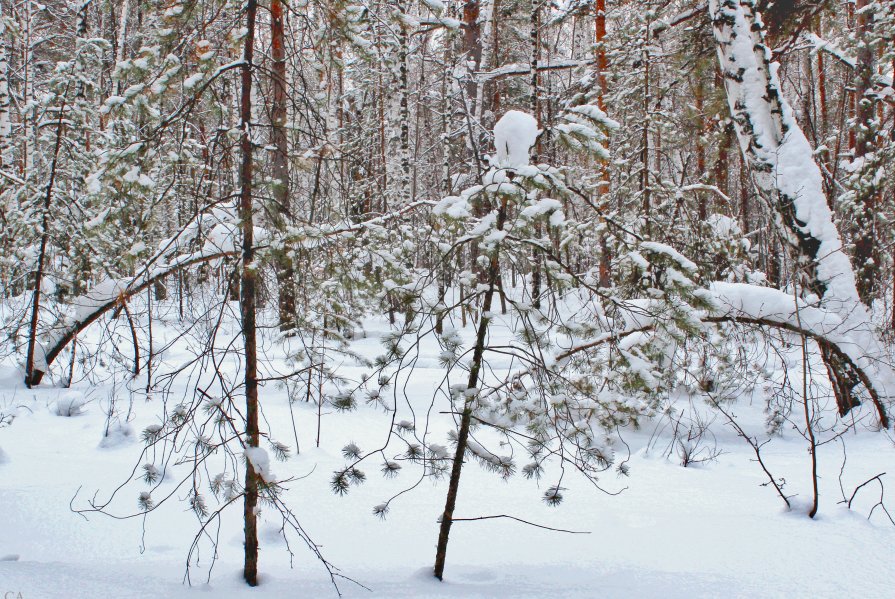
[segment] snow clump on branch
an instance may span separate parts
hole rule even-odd
[[[532,116],[522,111],[510,110],[494,125],[494,140],[496,152],[495,166],[505,168],[518,168],[530,165],[530,148],[535,145],[539,132],[537,120]]]

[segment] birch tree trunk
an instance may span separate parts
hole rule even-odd
[[[859,367],[872,375],[867,390],[876,402],[887,400],[892,389],[892,371],[886,364],[886,356],[867,310],[860,300],[854,271],[844,249],[825,196],[821,172],[815,161],[812,148],[796,122],[791,109],[783,96],[769,48],[764,43],[764,29],[753,0],[710,0],[709,9],[728,101],[743,155],[750,168],[753,185],[773,216],[780,235],[795,253],[803,289],[817,296],[824,307],[841,318],[840,329],[846,331],[858,349],[855,353]],[[853,367],[826,350],[823,356],[842,416],[859,403],[855,390],[861,379]]]
[[[9,64],[6,52],[6,45],[3,41],[5,37],[5,24],[2,6],[0,4],[0,168],[7,169],[11,166],[12,155],[11,118],[11,101],[9,93]]]
[[[412,201],[411,192],[410,136],[409,85],[408,59],[409,55],[409,35],[408,26],[404,18],[400,18],[398,33],[399,49],[399,106],[400,128],[400,174],[399,207],[404,207]],[[398,9],[402,14],[407,9],[403,2]]]
[[[532,116],[536,119],[540,128],[541,124],[539,89],[540,81],[538,67],[540,56],[540,0],[531,0],[530,25],[530,99],[529,103]],[[531,290],[532,305],[538,310],[541,306],[541,298],[542,276],[540,254],[534,249],[531,256],[532,263]],[[537,164],[539,151],[537,143],[532,151],[532,162]],[[535,236],[539,238],[543,232],[541,223],[536,223],[534,230]]]

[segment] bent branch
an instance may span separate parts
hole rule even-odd
[[[49,367],[68,344],[81,332],[109,311],[121,305],[129,299],[158,282],[182,269],[224,258],[237,256],[236,251],[222,251],[217,253],[203,254],[180,261],[168,268],[157,271],[150,276],[145,276],[132,281],[114,293],[98,297],[96,293],[89,292],[84,296],[91,304],[90,310],[52,335],[48,348],[44,353],[43,359],[38,366],[37,359],[29,381],[30,386],[38,385]]]

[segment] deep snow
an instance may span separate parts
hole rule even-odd
[[[810,493],[808,454],[804,440],[790,430],[767,446],[764,452],[775,474],[786,478],[786,492],[798,494],[789,513],[766,482],[748,446],[718,417],[712,429],[722,454],[714,461],[683,468],[674,452],[668,458],[669,430],[656,421],[624,436],[631,449],[630,476],[621,478],[609,470],[599,482],[616,496],[599,492],[582,479],[564,478],[565,500],[560,507],[545,506],[540,496],[553,479],[531,482],[517,475],[507,482],[471,463],[463,471],[456,517],[508,514],[543,525],[591,534],[568,534],[535,528],[507,519],[455,523],[452,532],[444,584],[430,577],[439,517],[447,484],[426,481],[394,502],[385,522],[372,515],[373,506],[417,481],[410,467],[394,480],[380,477],[376,460],[365,468],[369,480],[341,498],[328,487],[332,472],[346,464],[340,450],[349,440],[368,450],[382,443],[391,416],[362,403],[357,411],[345,414],[324,410],[320,448],[315,447],[317,407],[300,401],[294,407],[301,453],[269,467],[278,480],[304,477],[288,483],[286,500],[327,559],[371,592],[343,580],[339,587],[347,597],[891,597],[895,529],[878,510],[870,522],[865,518],[879,496],[879,486],[870,484],[860,492],[851,511],[839,504],[842,445],[836,441],[820,447],[821,509],[815,522],[805,515]],[[199,566],[191,568],[192,587],[183,584],[187,551],[199,524],[185,502],[169,502],[148,516],[119,520],[90,513],[87,520],[69,509],[86,507],[90,497],[104,498],[139,466],[139,431],[157,421],[162,397],[136,395],[132,421],[118,431],[115,443],[102,443],[111,394],[126,407],[126,389],[103,382],[79,381],[70,391],[46,385],[30,391],[21,386],[21,371],[6,364],[0,371],[0,413],[16,415],[11,425],[0,429],[0,446],[7,460],[0,459],[0,592],[21,592],[23,597],[206,597],[208,593],[228,597],[336,596],[323,569],[295,537],[289,540],[296,554],[292,568],[275,511],[264,509],[261,516],[261,586],[250,590],[241,582],[241,502],[225,513],[219,537],[219,558],[207,582],[210,547],[203,544]],[[872,476],[892,469],[893,443],[889,434],[862,430],[847,435],[848,462],[841,482],[847,494]],[[398,394],[403,418],[412,404],[418,416],[425,413],[443,376],[438,344],[427,338],[404,397]],[[278,440],[294,445],[286,391],[268,383],[261,390],[263,413]],[[763,417],[760,399],[743,398],[734,410],[753,431],[761,431]],[[371,320],[357,350],[375,356],[388,323]],[[434,440],[445,443],[451,421],[438,397],[429,424]],[[128,485],[111,508],[117,514],[135,513],[142,482]],[[169,368],[191,355],[183,343],[166,352],[163,363]],[[346,359],[339,371],[353,377],[366,370]],[[176,330],[155,322],[156,343]],[[172,491],[181,472],[176,469],[161,487]],[[72,405],[81,405],[70,417],[57,415]],[[509,336],[498,324],[493,337]],[[183,393],[184,377],[171,393]],[[232,322],[223,329],[238,336]],[[894,472],[882,478],[890,486]],[[146,385],[139,377],[132,387]]]

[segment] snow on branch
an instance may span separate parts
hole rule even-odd
[[[706,325],[729,324],[742,324],[781,330],[808,338],[852,368],[870,396],[882,428],[889,428],[889,419],[885,403],[886,397],[879,393],[876,377],[881,365],[868,356],[864,347],[854,339],[852,331],[838,314],[777,289],[742,283],[714,282],[708,288],[696,292],[711,308],[693,314],[694,319]],[[639,308],[634,301],[628,306],[619,306],[627,309],[624,327],[617,330],[605,332],[590,340],[558,353],[553,358],[553,364],[562,364],[576,355],[609,344],[616,344],[633,335],[656,331],[657,320]],[[521,372],[514,377],[524,376],[527,372]]]
[[[511,63],[489,71],[474,73],[475,80],[479,82],[485,82],[510,76],[516,76],[530,74],[532,66],[528,63]],[[547,71],[572,69],[593,64],[594,60],[556,60],[552,61],[539,61],[537,64],[537,71]]]
[[[669,29],[695,18],[705,13],[707,7],[707,3],[702,3],[697,6],[666,19],[661,19],[650,26],[649,30],[653,37],[657,37],[662,33]]]
[[[47,343],[36,346],[35,366],[30,383],[34,385],[39,384],[45,372],[66,346],[83,330],[107,312],[121,305],[130,298],[181,269],[238,255],[235,239],[237,227],[232,211],[220,206],[214,206],[209,210],[198,214],[172,237],[161,242],[158,249],[134,276],[122,278],[109,278],[93,286],[90,290],[70,301],[73,312],[65,317],[51,329]]]
[[[845,51],[840,48],[834,43],[819,36],[811,32],[804,32],[802,35],[805,40],[814,47],[815,51],[821,51],[826,53],[844,65],[853,70],[857,69],[857,61],[855,57],[851,56]],[[888,76],[881,73],[873,74],[873,80],[882,88],[881,95],[891,101],[895,101],[895,93],[892,89],[895,85],[893,85],[893,77],[895,73]]]
[[[82,331],[106,313],[157,282],[182,269],[217,260],[236,257],[240,252],[237,242],[238,224],[229,209],[215,207],[206,213],[200,213],[172,237],[162,242],[157,252],[146,261],[142,269],[132,277],[103,281],[72,301],[74,313],[53,328],[45,345],[38,344],[35,360],[35,369],[31,383],[38,385],[49,367],[67,345]],[[365,229],[375,228],[424,206],[432,206],[431,201],[418,201],[389,213],[362,222],[342,225],[328,229],[318,230],[316,236],[290,240],[301,247],[312,248],[350,236]],[[255,242],[264,243],[269,234],[256,226]]]
[[[294,227],[289,230],[285,242],[289,248],[300,247],[306,249],[316,248],[333,242],[339,239],[346,239],[362,231],[375,229],[409,214],[421,208],[434,206],[436,202],[429,200],[419,200],[408,204],[392,211],[360,222],[346,222],[334,225]]]

